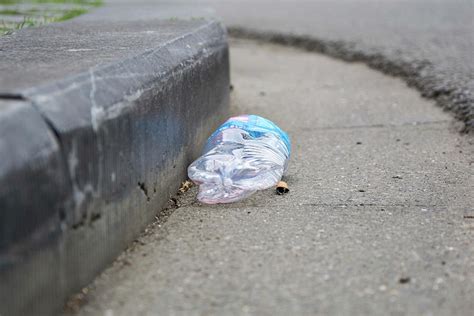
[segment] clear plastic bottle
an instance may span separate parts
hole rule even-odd
[[[188,177],[199,186],[198,199],[204,203],[210,204],[235,202],[244,198],[259,190],[266,189],[276,185],[286,171],[290,157],[291,145],[288,135],[276,125],[267,119],[254,115],[240,115],[229,119],[210,136],[204,150],[204,154],[188,167]]]

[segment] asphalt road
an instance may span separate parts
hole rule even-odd
[[[184,8],[190,5],[215,10],[233,34],[237,34],[236,29],[250,35],[265,35],[272,38],[268,33],[284,35],[284,41],[291,42],[295,36],[304,36],[303,46],[316,46],[325,53],[346,59],[362,60],[374,67],[388,73],[401,75],[406,81],[415,86],[425,95],[435,99],[439,105],[451,111],[467,124],[467,129],[474,130],[474,0],[336,0],[290,0],[277,1],[263,0],[203,0],[199,1],[179,0],[172,3],[182,3]],[[138,0],[138,3],[157,4],[166,5],[167,0]],[[126,0],[109,0],[115,2],[123,2]],[[203,14],[197,9],[196,16]],[[316,45],[310,42],[316,39]]]
[[[274,121],[289,133],[293,142],[293,151],[287,178],[291,191],[286,196],[276,196],[272,190],[261,192],[244,201],[228,205],[206,206],[195,201],[195,187],[179,198],[178,208],[171,208],[126,252],[68,307],[73,310],[83,303],[79,315],[347,315],[471,315],[474,305],[474,208],[473,137],[458,134],[458,123],[400,80],[385,76],[360,64],[349,64],[323,56],[279,46],[238,41],[233,43],[231,51],[233,85],[232,104],[234,112],[260,114]]]

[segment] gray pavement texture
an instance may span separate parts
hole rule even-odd
[[[21,30],[12,35],[2,36],[0,42],[0,95],[20,95],[29,89],[58,82],[58,78],[65,78],[74,76],[91,67],[103,66],[115,63],[141,54],[153,47],[166,46],[166,43],[188,34],[211,27],[218,22],[208,19],[190,19],[182,18],[177,20],[171,6],[168,10],[162,9],[159,13],[151,14],[147,17],[139,17],[134,14],[133,6],[127,10],[127,7],[116,8],[112,6],[98,9],[82,18],[75,19],[64,23],[57,23],[42,27]],[[124,17],[117,21],[109,18],[116,15]],[[163,60],[170,59],[170,56],[163,56]]]
[[[218,16],[222,17],[231,34],[238,36],[261,39],[303,47],[347,60],[362,61],[384,72],[400,76],[421,91],[423,95],[435,99],[439,105],[452,112],[466,124],[465,131],[474,130],[474,0],[408,0],[318,0],[314,1],[302,0],[284,0],[280,1],[260,0],[210,0],[194,1],[182,0],[177,3],[198,3],[215,9]],[[168,1],[152,0],[139,0],[140,3],[165,3]],[[112,0],[117,3],[126,0]]]
[[[385,76],[357,63],[349,64],[316,54],[284,47],[238,40],[231,45],[233,91],[231,97],[233,112],[258,114],[273,120],[290,134],[293,142],[293,151],[287,179],[291,192],[279,197],[272,190],[262,191],[241,202],[225,205],[203,205],[195,200],[196,188],[190,190],[173,203],[116,262],[68,304],[70,312],[82,305],[78,315],[450,315],[471,315],[474,308],[474,177],[473,167],[474,138],[457,133],[459,123],[398,79]]]
[[[84,18],[20,31],[0,37],[0,315],[50,315],[60,311],[67,297],[89,283],[118,256],[166,204],[170,194],[174,194],[186,176],[186,167],[198,156],[207,137],[228,114],[230,85],[227,35],[221,23],[212,18],[182,19],[177,20],[171,6],[145,18],[134,14],[134,5],[117,8],[110,6],[95,11]],[[107,17],[111,15],[129,16],[117,22]]]

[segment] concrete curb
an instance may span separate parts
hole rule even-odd
[[[103,23],[109,8],[105,8],[84,19],[19,32],[0,41],[1,71],[10,74],[10,78],[1,78],[0,113],[0,233],[0,294],[1,300],[0,315],[49,314],[59,312],[66,297],[88,283],[124,249],[153,218],[175,192],[186,175],[186,167],[199,153],[206,138],[227,114],[229,102],[229,57],[225,30],[219,22],[211,18],[189,19],[168,19],[161,9],[159,17],[150,16],[144,21],[133,20]],[[21,68],[28,69],[33,65],[21,51],[14,58],[9,47],[18,47],[19,42],[48,48],[55,45],[80,44],[79,53],[90,55],[80,58],[64,55],[64,50],[48,52],[31,74],[22,77]],[[61,35],[68,38],[64,41],[58,40]],[[92,31],[89,42],[85,36]],[[118,46],[128,46],[120,52]],[[130,11],[132,7],[121,8]]]

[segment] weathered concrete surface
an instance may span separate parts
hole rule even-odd
[[[283,0],[279,1],[259,0],[202,0],[197,2],[213,7],[222,18],[233,35],[263,39],[303,47],[348,60],[363,61],[375,68],[391,74],[398,75],[421,91],[423,95],[435,99],[438,104],[451,111],[466,123],[466,130],[474,130],[474,2],[470,0],[455,0],[451,1],[437,0],[318,0],[314,1],[302,0]],[[156,3],[169,2],[165,0],[139,0],[139,3]],[[182,5],[197,1],[181,0]],[[110,0],[114,2],[123,2],[127,0]]]
[[[229,101],[229,65],[226,32],[222,25],[212,17],[177,19],[171,5],[145,18],[133,14],[134,5],[118,9],[106,7],[82,19],[25,30],[0,38],[0,99],[8,100],[0,104],[0,158],[0,198],[1,214],[0,271],[1,315],[47,315],[60,310],[66,297],[88,283],[124,249],[154,217],[176,191],[186,175],[186,167],[198,154],[206,137],[227,114]],[[120,13],[131,18],[115,21],[107,16]]]
[[[53,226],[45,223],[53,219],[58,220],[67,192],[66,188],[67,182],[63,168],[60,149],[54,135],[37,111],[27,102],[16,100],[0,100],[0,175],[2,179],[2,185],[0,189],[0,226],[0,250],[6,249],[11,243],[28,237],[33,229],[38,225]],[[46,203],[49,207],[41,210],[28,210],[30,204]],[[11,209],[15,209],[14,213],[6,211]]]
[[[12,315],[11,305],[34,304],[38,311],[45,311],[44,307],[50,305],[53,297],[60,295],[60,272],[57,268],[58,256],[57,241],[62,229],[60,223],[64,213],[65,202],[70,192],[59,145],[54,135],[38,112],[28,102],[16,100],[0,100],[0,302],[0,315]]]
[[[347,64],[325,57],[292,49],[238,41],[231,50],[233,91],[232,96],[233,112],[260,114],[273,120],[290,133],[294,149],[287,178],[291,190],[288,195],[278,196],[271,190],[258,193],[244,201],[229,205],[205,206],[195,201],[195,187],[180,200],[181,206],[168,216],[167,221],[157,221],[113,266],[100,276],[88,290],[80,315],[368,315],[471,315],[473,307],[474,283],[474,208],[473,137],[458,134],[456,121],[399,80],[387,77],[360,64]]]
[[[76,75],[88,68],[114,63],[142,54],[153,47],[157,50],[168,42],[195,32],[200,29],[202,33],[216,28],[214,36],[218,36],[217,26],[215,20],[203,19],[177,19],[172,15],[166,18],[166,12],[160,11],[160,15],[154,18],[142,19],[138,21],[133,19],[117,21],[110,21],[104,18],[110,14],[116,14],[117,9],[106,7],[97,12],[85,15],[83,19],[79,18],[63,23],[58,23],[44,27],[25,29],[12,35],[2,36],[0,40],[1,49],[0,54],[0,94],[16,92],[20,93],[29,88],[55,82],[60,78]],[[146,80],[146,73],[134,76],[140,80]],[[190,54],[195,47],[190,48],[188,53],[183,46],[182,54]],[[128,13],[134,11],[126,8],[121,9]],[[103,17],[98,13],[102,12]]]

